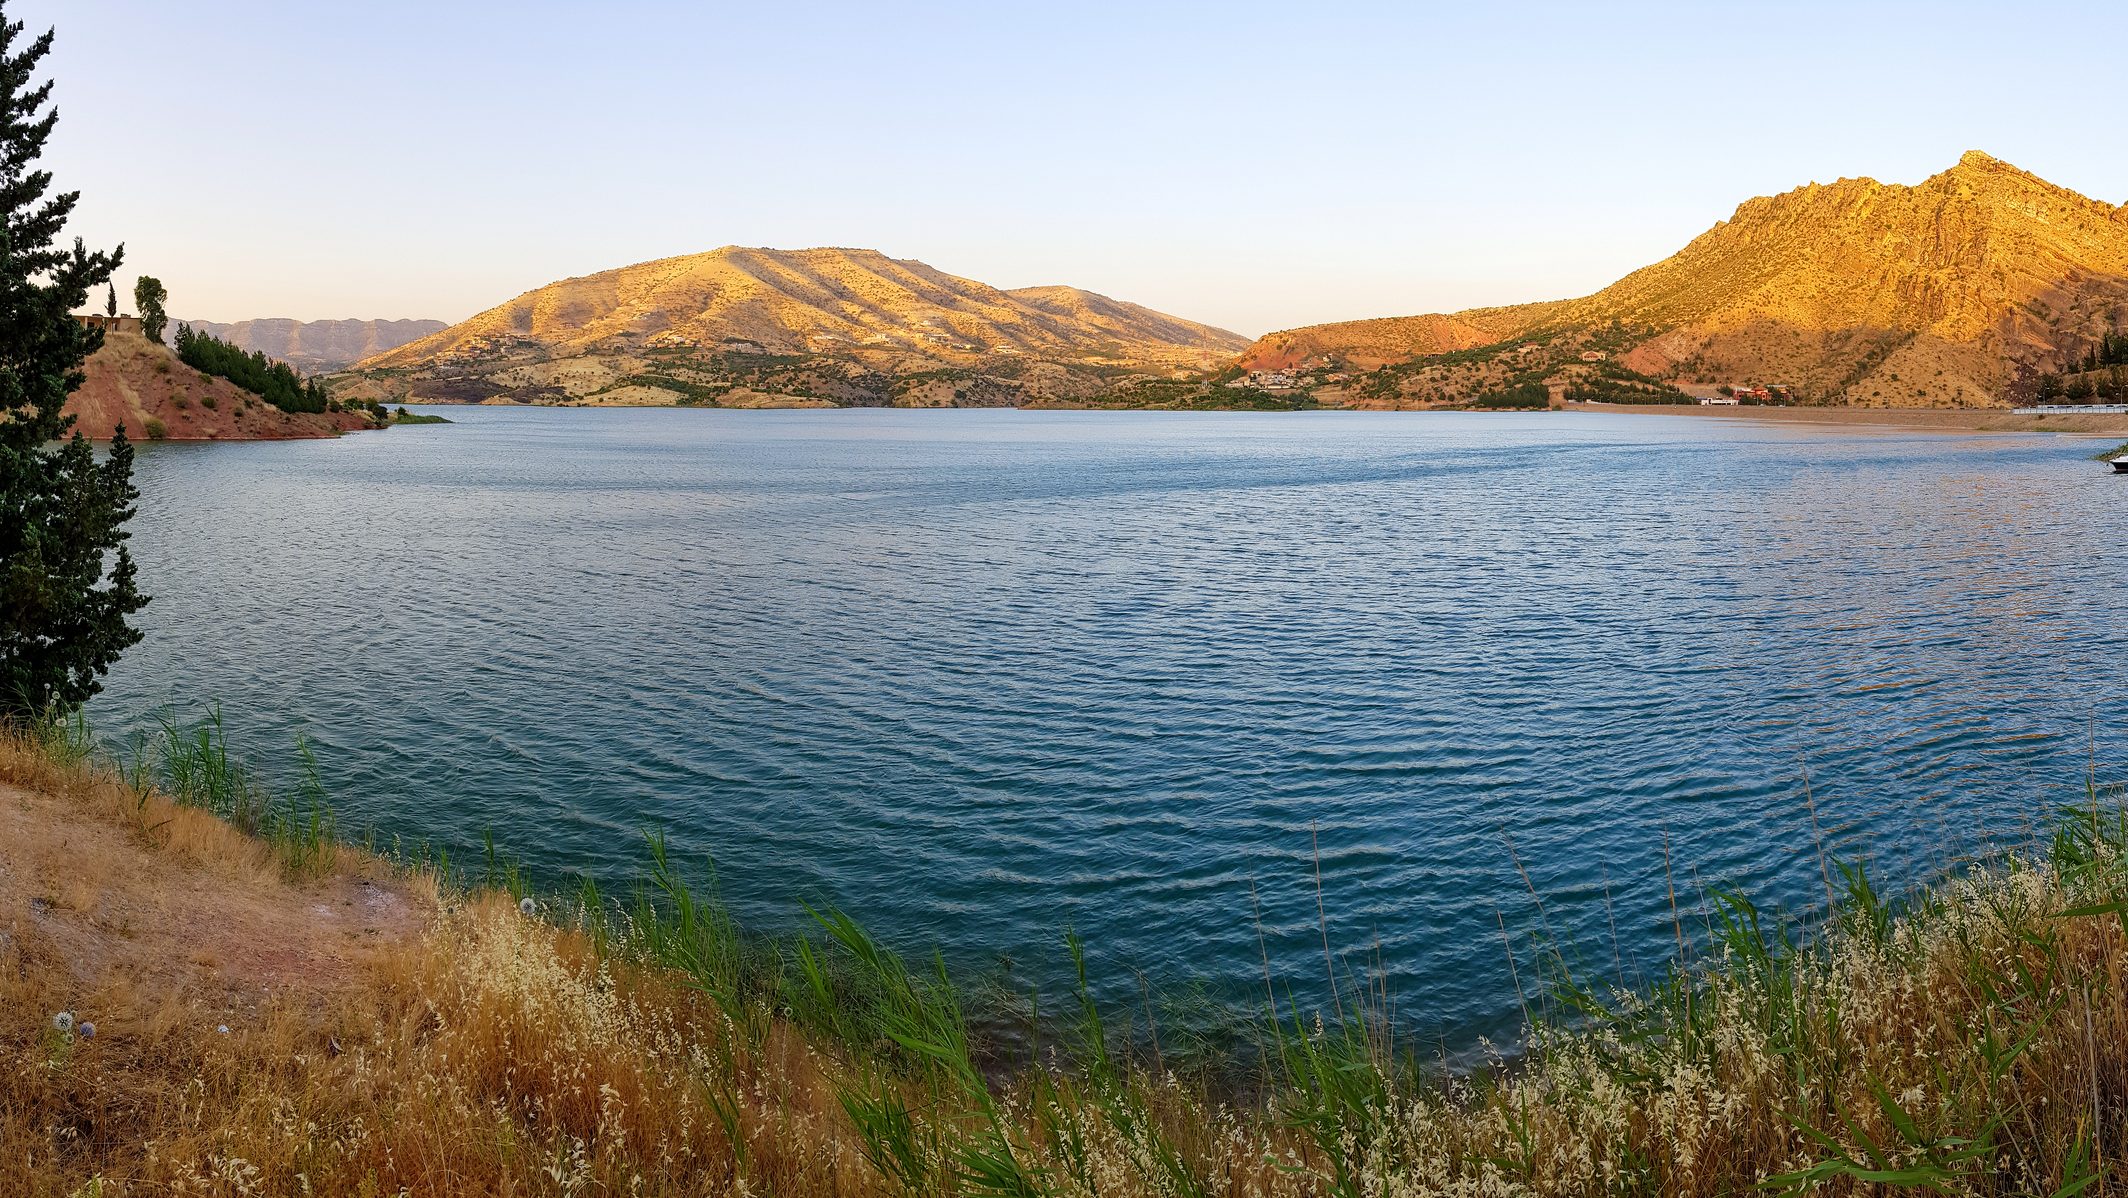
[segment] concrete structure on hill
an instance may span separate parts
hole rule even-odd
[[[142,334],[143,331],[139,317],[122,315],[114,317],[97,314],[75,316],[84,326],[125,333]]]

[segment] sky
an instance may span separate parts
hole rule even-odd
[[[1068,283],[1251,335],[1301,324],[1581,295],[1673,252],[1751,197],[1856,174],[1913,184],[1978,148],[2100,200],[2128,202],[2128,134],[2117,54],[2128,41],[2128,5],[2110,3],[1364,3],[1072,4],[406,0],[5,0],[7,17],[59,32],[50,61],[62,119],[45,164],[83,197],[72,229],[95,246],[125,243],[122,297],[138,271],[163,279],[174,315],[194,319],[463,318],[556,279],[724,245],[869,247],[1001,287]]]

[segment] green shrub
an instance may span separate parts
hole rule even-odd
[[[167,430],[165,424],[158,418],[150,417],[145,420],[145,430],[149,439],[153,441],[160,441],[167,438]]]
[[[329,397],[316,378],[306,380],[285,363],[271,360],[259,352],[248,353],[212,335],[195,331],[187,324],[179,324],[176,349],[181,360],[204,373],[227,379],[288,413],[324,413]]]
[[[1489,409],[1525,409],[1546,408],[1550,407],[1550,390],[1543,382],[1526,382],[1500,391],[1478,396],[1471,401],[1474,407]]]

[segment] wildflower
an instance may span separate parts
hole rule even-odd
[[[228,1025],[224,1024],[218,1026],[216,1031],[220,1034],[226,1035],[230,1033],[230,1029]]]
[[[75,1025],[74,1017],[71,1012],[61,1011],[54,1014],[51,1019],[51,1024],[54,1030],[63,1035],[72,1033]]]
[[[77,1027],[77,1034],[84,1040],[93,1039],[96,1033],[95,1023],[88,1021],[81,1021]]]
[[[519,909],[522,915],[528,918],[533,917],[536,913],[536,903],[534,899],[528,896],[520,900]]]

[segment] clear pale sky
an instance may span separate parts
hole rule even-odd
[[[557,278],[726,245],[870,247],[1003,287],[1066,282],[1251,334],[1305,323],[1579,295],[1672,252],[1751,196],[1855,174],[1916,183],[1975,147],[2111,203],[2128,200],[2128,90],[2120,70],[2128,7],[2117,3],[1754,3],[872,4],[376,0],[362,5],[306,0],[10,0],[8,16],[60,32],[53,60],[62,120],[47,164],[84,195],[74,232],[128,248],[122,296],[139,270],[164,279],[174,314],[200,319],[466,316]]]

